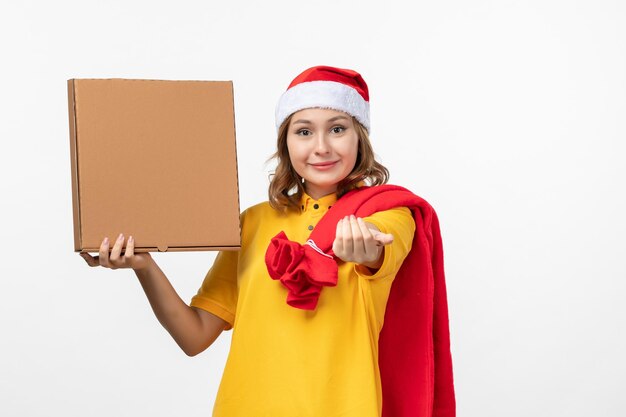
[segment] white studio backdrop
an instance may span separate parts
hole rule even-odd
[[[274,105],[291,79],[306,67],[323,64],[355,69],[362,73],[371,90],[372,142],[380,161],[392,171],[391,182],[407,187],[433,204],[441,221],[449,299],[458,416],[500,417],[505,416],[622,416],[626,405],[622,390],[626,384],[625,221],[626,2],[602,0],[469,1],[407,2],[355,1],[196,2],[4,1],[0,7],[1,85],[0,93],[1,252],[0,273],[0,416],[209,416],[231,340],[229,331],[199,357],[187,358],[156,320],[132,271],[89,268],[73,249],[66,80],[73,77],[226,80],[234,81],[241,208],[265,200],[270,166],[263,163],[274,150]],[[215,252],[159,253],[153,255],[183,299],[191,300],[213,260]]]

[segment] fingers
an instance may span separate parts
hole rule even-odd
[[[343,228],[343,219],[337,223],[335,240],[334,240],[332,249],[336,256],[340,257],[341,259],[341,253],[342,255],[344,250],[343,245],[343,236],[342,232]]]
[[[333,243],[333,251],[337,257],[347,262],[357,262],[355,263],[368,262],[377,259],[380,252],[379,245],[374,237],[373,232],[362,219],[352,215],[341,220],[337,224],[335,241]]]
[[[132,236],[129,236],[127,242],[124,258],[127,260],[133,256],[134,256],[134,240]]]
[[[377,226],[371,223],[365,222],[364,223],[369,230],[372,235],[377,246],[384,246],[388,245],[392,243],[394,239],[393,235],[391,234],[382,233],[377,227]]]
[[[393,242],[394,238],[392,234],[387,234],[377,231],[373,231],[374,233],[373,237],[378,247],[379,246],[385,246],[390,244]]]
[[[99,249],[99,256],[95,258],[91,258],[87,253],[86,257],[81,254],[88,263],[93,266],[100,265],[107,268],[116,269],[125,267],[128,259],[130,257],[134,254],[134,240],[131,245],[127,245],[125,254],[123,258],[120,257],[124,242],[124,235],[120,232],[109,254],[109,247],[110,245],[108,237],[105,237]],[[96,259],[98,263],[95,264]]]
[[[110,267],[109,260],[109,242],[108,237],[105,237],[99,249],[99,264],[102,266],[106,267]]]
[[[362,218],[358,218],[357,223],[363,237],[363,241],[364,253],[369,254],[374,253],[378,254],[378,245],[371,230],[367,226],[365,222]]]
[[[352,229],[349,218],[345,217],[342,221],[342,231],[343,245],[344,253],[349,254],[353,253],[354,248],[354,244],[352,234]]]
[[[354,258],[358,260],[364,259],[366,256],[366,248],[364,244],[364,237],[357,218],[353,215],[350,215],[348,222],[349,222],[352,236]]]
[[[111,251],[110,257],[109,259],[111,264],[115,266],[117,266],[124,241],[124,237],[122,233],[120,233],[114,244],[114,245]]]

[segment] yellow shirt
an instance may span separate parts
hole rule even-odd
[[[386,247],[382,267],[373,276],[369,269],[353,263],[339,262],[337,287],[323,287],[316,309],[312,311],[293,308],[286,303],[287,290],[279,281],[270,279],[264,258],[270,239],[283,230],[290,240],[304,243],[317,223],[337,198],[332,194],[315,201],[306,194],[302,199],[302,212],[282,214],[271,208],[267,202],[253,206],[242,213],[242,250],[220,252],[191,305],[215,314],[228,322],[233,330],[231,347],[213,410],[213,417],[377,417],[381,415],[382,397],[378,364],[378,341],[390,288],[396,273],[410,249],[416,225],[408,208],[399,208],[377,213],[364,219],[377,226],[382,232],[394,234],[394,242]]]

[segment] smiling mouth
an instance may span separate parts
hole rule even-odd
[[[315,167],[325,167],[333,165],[337,163],[339,161],[331,161],[327,162],[323,162],[321,163],[309,164]]]

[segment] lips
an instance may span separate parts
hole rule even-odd
[[[315,167],[320,167],[320,168],[324,167],[328,167],[333,165],[337,163],[339,161],[329,161],[327,162],[313,163],[309,165],[311,165]]]

